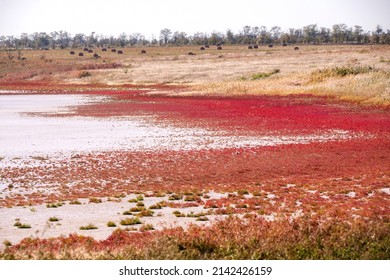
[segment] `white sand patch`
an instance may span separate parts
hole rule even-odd
[[[68,204],[55,208],[48,208],[47,205],[26,206],[26,207],[19,206],[11,208],[0,208],[0,249],[5,239],[15,244],[26,237],[41,238],[64,236],[74,233],[81,235],[90,236],[98,240],[106,239],[115,229],[120,228],[124,229],[134,227],[138,229],[143,225],[123,226],[119,225],[122,219],[134,217],[133,215],[123,215],[124,211],[128,210],[136,205],[136,203],[129,203],[128,200],[137,196],[135,195],[130,195],[123,198],[118,202],[104,199],[102,203],[91,203],[85,199],[80,199],[81,205]],[[156,229],[160,229],[177,226],[186,227],[192,223],[203,225],[224,217],[219,215],[207,215],[209,221],[196,221],[196,218],[190,217],[183,217],[177,218],[172,212],[177,210],[186,215],[190,213],[208,212],[201,206],[184,208],[176,208],[164,207],[161,209],[153,209],[154,212],[153,217],[139,217],[143,224],[151,224]],[[168,197],[144,197],[143,201],[145,208],[162,201],[168,202]],[[18,221],[22,224],[29,224],[31,228],[22,229],[13,225]],[[89,225],[90,223],[98,228],[90,230],[80,230],[80,227]],[[215,199],[221,197],[221,194],[209,192],[210,199]],[[118,227],[108,227],[106,223],[110,221],[114,222]],[[57,222],[49,222],[50,217],[55,217],[60,220]],[[174,201],[180,203],[186,203],[183,201]]]
[[[380,189],[381,192],[386,194],[390,195],[390,188],[384,188]]]

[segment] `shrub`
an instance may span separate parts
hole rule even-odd
[[[81,225],[80,230],[91,230],[96,229],[98,228],[94,225],[90,223],[91,224],[89,224],[86,226],[82,226]]]
[[[173,195],[169,196],[168,200],[181,200],[182,198],[182,196],[178,194],[171,194]]]
[[[144,203],[140,201],[141,202],[137,202],[136,206],[142,207],[146,205]]]
[[[142,210],[138,215],[138,216],[145,217],[152,217],[154,213],[155,212],[149,209],[144,209],[146,210]]]
[[[50,222],[56,222],[60,220],[56,217],[51,217],[47,220]]]
[[[120,224],[126,226],[131,225],[140,224],[142,223],[140,219],[138,218],[140,217],[135,217],[133,218],[127,218],[120,221]]]
[[[64,204],[60,202],[58,203],[51,203],[47,204],[47,208],[56,208],[60,207],[64,205]]]
[[[263,72],[254,74],[251,76],[251,80],[257,80],[270,77],[271,76],[275,74],[280,73],[280,69],[275,69],[270,72]]]
[[[340,67],[335,67],[322,69],[314,71],[311,74],[309,83],[310,82],[321,82],[329,78],[336,77],[344,77],[350,75],[355,75],[369,73],[378,72],[379,70],[371,66],[342,66]]]
[[[237,191],[238,195],[246,195],[250,193],[246,190],[239,190]]]
[[[162,209],[162,208],[161,204],[157,203],[155,204],[150,206],[149,209]]]
[[[93,198],[95,197],[89,199],[90,204],[91,203],[102,203],[102,199],[98,198]]]
[[[107,223],[107,227],[116,227],[116,226],[115,222],[111,221],[110,221],[108,222]]]
[[[74,205],[81,205],[81,202],[77,200],[72,200],[74,201],[70,201],[69,204]]]
[[[147,225],[142,225],[140,229],[141,232],[147,231],[154,230],[154,229],[153,225],[149,224],[145,224]]]
[[[27,229],[32,227],[28,224],[21,224],[17,227],[21,229]]]
[[[83,78],[92,76],[90,72],[86,71],[84,71],[79,74],[79,78]]]
[[[134,207],[130,208],[130,212],[142,212],[140,211],[145,210],[145,207],[136,206],[138,207]]]

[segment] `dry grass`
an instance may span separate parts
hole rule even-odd
[[[85,57],[77,57],[78,49],[75,56],[69,54],[69,50],[34,50],[22,51],[27,60],[10,62],[4,57],[0,57],[0,83],[6,81],[46,81],[50,83],[86,84],[105,84],[109,85],[157,83],[184,84],[193,86],[185,94],[284,94],[307,93],[336,96],[348,100],[373,104],[390,105],[390,65],[385,58],[390,57],[390,46],[300,46],[299,51],[294,51],[293,46],[268,48],[263,46],[256,50],[248,50],[246,46],[225,46],[221,52],[214,47],[201,52],[197,46],[187,46],[183,47],[154,47],[146,48],[147,54],[141,54],[141,48],[126,48],[123,55],[94,49],[102,57],[98,59],[91,58],[93,54],[84,53]],[[312,83],[313,74],[326,69],[334,69],[338,67],[373,67],[378,71],[342,76],[335,76]],[[276,69],[281,71],[269,77],[253,78],[260,73],[271,73]],[[197,54],[190,56],[186,54],[191,51]]]

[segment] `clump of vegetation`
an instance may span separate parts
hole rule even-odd
[[[90,223],[91,224],[89,224],[86,226],[82,226],[78,229],[83,230],[93,230],[99,228],[94,225]]]
[[[126,226],[138,224],[142,224],[141,219],[140,221],[139,217],[135,217],[133,218],[127,218],[120,221],[120,224],[124,226]]]
[[[84,71],[80,73],[78,77],[81,78],[89,77],[93,75],[91,73],[87,71]]]
[[[197,221],[208,221],[209,219],[205,216],[199,216],[201,217],[197,217],[196,220]]]
[[[116,223],[112,221],[108,221],[110,222],[107,222],[107,227],[116,227]]]
[[[89,199],[89,202],[92,203],[102,203],[102,199],[93,197]]]
[[[248,195],[249,193],[247,190],[243,189],[239,190],[237,192],[238,195]]]
[[[181,211],[176,210],[172,212],[174,213],[173,214],[177,217],[185,217],[186,215],[185,214],[180,212]]]
[[[350,66],[345,66],[320,69],[312,72],[310,78],[310,82],[314,83],[317,82],[321,82],[327,79],[335,77],[344,77],[350,75],[354,75],[370,73],[377,72],[380,70],[371,66],[356,66],[352,65]]]
[[[26,229],[31,228],[31,225],[27,224],[23,224],[18,220],[17,220],[14,225],[15,226],[18,228],[22,229]]]
[[[142,212],[140,211],[145,210],[145,207],[141,206],[136,206],[138,207],[134,207],[130,208],[130,212]]]
[[[162,209],[162,205],[159,203],[155,203],[157,204],[154,204],[150,206],[149,205],[149,209],[154,209],[152,210],[158,209]]]
[[[128,202],[131,203],[135,203],[139,201],[135,198],[131,198],[133,199],[129,199]]]
[[[136,206],[140,207],[144,207],[146,205],[142,202],[140,201],[138,202],[137,202]]]
[[[122,214],[125,215],[133,215],[133,213],[129,210],[124,211]]]
[[[152,217],[154,213],[155,212],[149,209],[145,209],[141,211],[138,215],[138,216],[143,217]]]
[[[245,220],[235,217],[230,217],[216,222],[208,227],[192,225],[187,229],[180,227],[155,231],[145,234],[126,232],[137,228],[128,227],[124,230],[116,229],[107,240],[97,241],[89,237],[74,235],[43,240],[29,238],[0,252],[0,259],[61,259],[65,257],[69,259],[147,259],[219,259],[293,259],[297,260],[322,259],[355,259],[390,259],[390,236],[389,219],[381,217],[372,217],[368,220],[363,219],[349,218],[343,215],[324,217],[312,217],[304,216],[295,220],[283,219],[270,222],[260,217],[249,218]]]
[[[55,217],[51,217],[47,220],[50,222],[55,222],[59,221],[59,218]]]
[[[145,224],[147,225],[142,225],[140,228],[140,230],[141,232],[154,230],[154,226],[150,224]]]
[[[181,200],[182,199],[182,195],[177,194],[173,194],[169,196],[168,200]]]
[[[78,200],[72,200],[74,201],[70,201],[69,204],[74,205],[81,205],[82,203]]]
[[[5,247],[9,247],[13,245],[12,244],[11,241],[7,240],[5,240],[4,239],[3,244]]]
[[[250,80],[257,80],[267,78],[278,73],[280,73],[280,69],[275,69],[269,72],[262,72],[253,74],[250,76]],[[240,78],[243,80],[247,80],[247,78],[245,77]]]
[[[62,202],[58,202],[60,203],[51,203],[47,204],[47,208],[56,208],[60,207],[64,205]]]

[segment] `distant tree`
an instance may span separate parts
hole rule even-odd
[[[362,28],[362,26],[356,25],[355,25],[353,30],[352,33],[352,41],[355,43],[363,43],[363,40],[364,32]]]
[[[231,30],[232,29],[228,29],[226,32],[226,40],[227,44],[235,44],[236,42],[236,38],[234,34]]]
[[[123,32],[119,35],[118,40],[118,42],[121,47],[124,47],[128,42],[127,35]]]
[[[84,46],[86,42],[86,36],[84,34],[80,33],[74,35],[73,40],[72,47],[74,48]]]
[[[160,31],[160,40],[161,44],[166,45],[167,45],[170,39],[172,32],[170,29],[166,28]]]
[[[309,24],[311,25],[304,26],[303,29],[304,42],[307,43],[317,43],[318,41],[318,31],[317,24]]]
[[[270,31],[270,36],[272,43],[280,43],[281,32],[281,28],[278,26],[273,26]]]
[[[381,38],[383,33],[383,28],[379,25],[377,25],[376,30],[372,32],[372,42],[376,44],[379,44],[381,42]]]

